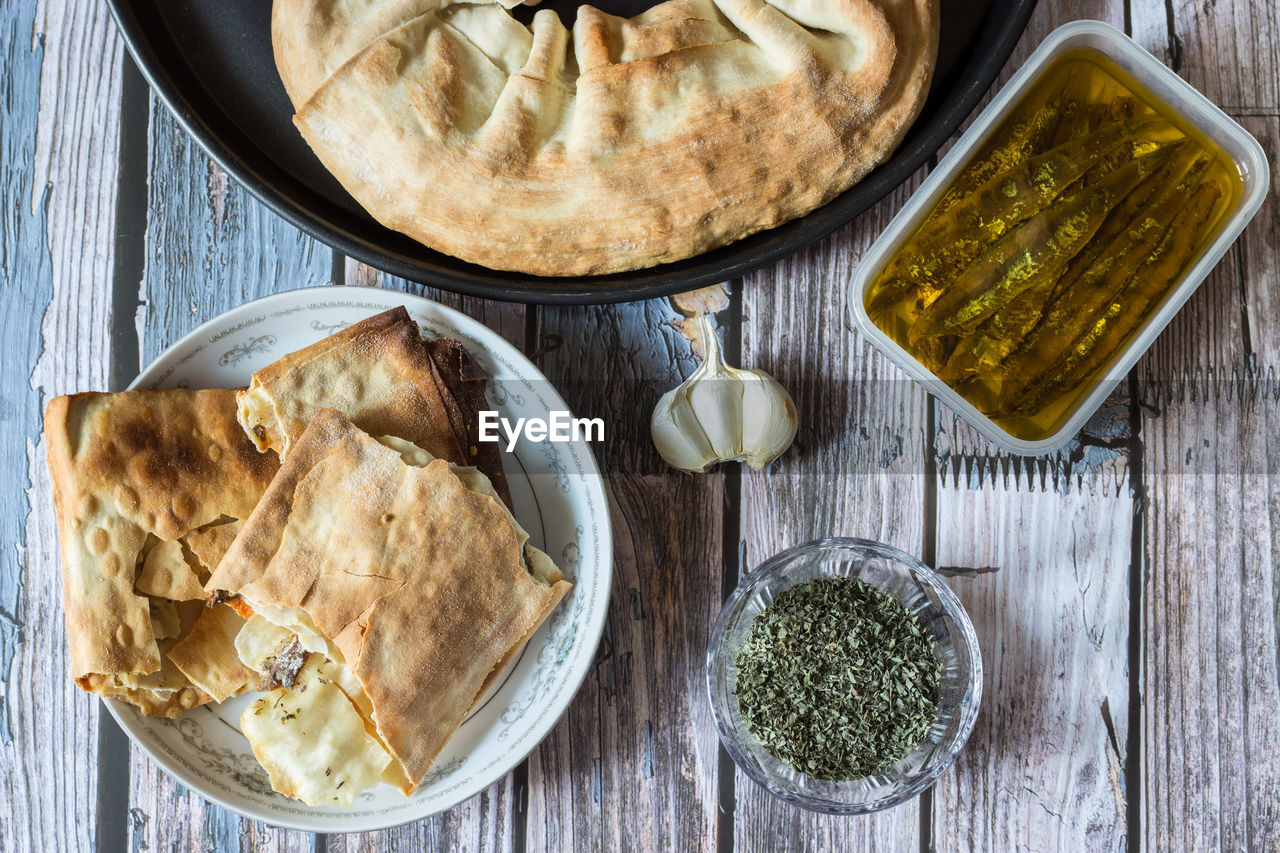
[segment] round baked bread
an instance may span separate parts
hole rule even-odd
[[[937,0],[669,0],[629,20],[581,6],[571,32],[551,10],[537,11],[530,29],[495,0],[274,0],[272,30],[277,67],[296,110],[295,123],[322,162],[378,221],[435,249],[487,267],[545,275],[585,275],[629,270],[686,258],[805,214],[851,186],[891,153],[917,114],[929,87],[937,45]]]

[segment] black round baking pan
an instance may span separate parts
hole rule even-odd
[[[894,155],[857,185],[807,216],[710,252],[679,262],[614,275],[575,277],[539,277],[487,269],[433,251],[373,221],[324,168],[292,125],[292,108],[275,69],[269,35],[269,0],[108,0],[131,55],[162,100],[207,153],[260,200],[291,223],[347,255],[403,278],[461,293],[507,301],[580,304],[628,301],[676,293],[734,278],[773,263],[844,226],[907,179],[954,133],[995,79],[1022,32],[1036,0],[941,0],[941,40],[933,86],[924,109]],[[652,0],[599,0],[594,4],[613,14],[631,15],[657,4]],[[579,2],[552,0],[546,4],[570,21]]]

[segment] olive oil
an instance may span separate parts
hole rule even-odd
[[[869,286],[864,299],[873,322],[973,405],[1018,439],[1037,440],[1055,431],[1169,294],[1241,199],[1244,184],[1231,157],[1099,52],[1078,48],[1059,57],[989,136]]]

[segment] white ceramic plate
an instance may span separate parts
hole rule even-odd
[[[541,741],[565,710],[588,671],[604,626],[612,568],[610,521],[602,481],[592,453],[585,443],[531,443],[522,440],[513,453],[502,455],[517,518],[575,585],[497,686],[454,734],[420,787],[409,798],[385,784],[365,793],[352,808],[312,807],[274,793],[239,729],[239,715],[257,693],[194,709],[175,721],[145,717],[127,704],[108,699],[106,705],[131,738],[173,777],[208,799],[245,816],[283,827],[326,833],[375,830],[427,817],[464,801],[505,775]],[[448,336],[459,340],[492,378],[488,402],[506,418],[546,416],[549,411],[569,408],[535,366],[511,345],[478,322],[430,300],[398,292],[352,287],[322,287],[278,293],[240,306],[199,327],[172,346],[143,371],[130,388],[235,387],[247,384],[252,371],[368,316],[403,304],[429,336]]]

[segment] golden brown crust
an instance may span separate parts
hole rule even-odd
[[[375,4],[365,0],[336,0],[320,4],[309,0],[275,0],[272,13],[272,42],[276,63],[287,92],[294,103],[303,103],[336,70],[370,41],[421,14],[422,0],[389,0]]]
[[[320,408],[336,408],[369,434],[399,436],[454,464],[479,467],[489,477],[505,501],[510,502],[497,443],[478,441],[479,410],[486,407],[484,395],[488,378],[457,341],[445,338],[430,340],[422,337],[418,326],[403,306],[370,317],[287,356],[254,373],[248,391],[241,395],[240,421],[260,448],[272,448],[284,456]],[[263,429],[251,411],[251,400],[269,400],[271,416]]]
[[[937,41],[937,0],[670,0],[629,21],[583,6],[571,34],[547,9],[536,14],[531,34],[499,6],[420,0],[415,18],[402,0],[359,4],[351,0],[277,0],[274,15],[278,66],[287,82],[309,69],[308,83],[294,85],[297,126],[324,164],[377,220],[436,249],[485,266],[544,275],[573,275],[617,272],[685,258],[800,216],[834,198],[889,156],[919,111],[931,80]],[[331,14],[354,22],[341,46],[314,35],[313,21]],[[351,54],[352,43],[384,25],[391,26]],[[335,69],[314,86],[318,68]]]
[[[208,694],[214,702],[221,702],[233,695],[238,695],[257,681],[257,674],[242,663],[236,651],[235,638],[246,622],[234,609],[224,604],[213,604],[204,610],[191,630],[165,654],[168,658],[194,686]]]
[[[186,561],[181,542],[166,542],[160,541],[152,546],[143,559],[134,581],[134,590],[152,597],[174,601],[203,600],[205,596],[197,569]]]
[[[113,685],[111,675],[91,674],[76,679],[77,685],[88,692],[109,698],[115,698],[132,704],[148,716],[174,718],[181,716],[187,710],[212,701],[212,697],[192,685],[171,692],[161,693],[148,689],[130,689]]]
[[[44,429],[62,556],[63,596],[73,677],[84,689],[100,692],[118,675],[155,673],[162,665],[151,622],[149,602],[134,587],[137,562],[150,536],[167,542],[224,516],[246,517],[278,467],[274,458],[259,453],[243,434],[235,418],[234,390],[190,391],[176,390],[78,394],[54,398],[47,408]],[[139,705],[146,713],[169,713],[195,694],[143,701],[132,691],[120,697]]]
[[[241,528],[241,521],[237,519],[188,533],[183,539],[206,570],[211,571],[216,568]]]
[[[240,593],[256,607],[301,609],[340,652],[370,698],[378,734],[417,784],[470,708],[495,667],[544,620],[570,586],[566,581],[540,582],[522,565],[518,536],[505,510],[492,498],[469,491],[441,458],[423,467],[407,466],[398,452],[376,441],[334,410],[326,409],[315,416],[206,588]]]

